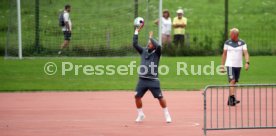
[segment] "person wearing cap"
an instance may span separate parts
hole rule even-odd
[[[170,46],[171,44],[171,30],[172,22],[170,17],[170,13],[169,13],[168,9],[164,9],[166,10],[163,10],[163,16],[161,22],[162,20],[162,28],[161,26],[162,30],[161,28],[162,34],[162,44],[165,45]],[[155,24],[159,25],[159,20],[158,18],[155,22]]]
[[[174,36],[174,42],[175,46],[178,46],[180,43],[180,46],[184,46],[185,40],[185,29],[187,25],[187,18],[183,17],[184,13],[185,12],[181,9],[178,9],[177,12],[177,18],[176,16],[173,20]]]
[[[158,67],[160,59],[161,53],[161,47],[155,39],[153,39],[153,31],[149,32],[149,39],[147,47],[143,48],[138,43],[138,35],[139,31],[143,28],[143,24],[138,28],[136,28],[133,38],[133,46],[140,55],[141,57],[141,61],[139,75],[139,79],[136,88],[135,101],[137,109],[138,115],[135,121],[138,122],[142,122],[145,117],[145,115],[142,109],[142,98],[147,91],[150,90],[153,96],[159,100],[160,105],[163,109],[164,114],[166,122],[169,123],[172,121],[167,106],[166,101],[162,94],[160,86],[160,82],[158,78]]]
[[[230,89],[229,96],[227,104],[230,106],[234,106],[239,103],[240,103],[240,101],[236,99],[235,94],[235,87],[234,87],[239,80],[240,74],[241,69],[243,65],[243,55],[244,55],[246,63],[245,64],[245,70],[247,71],[249,68],[249,54],[247,49],[247,45],[243,40],[239,39],[239,31],[237,28],[233,28],[230,30],[230,34],[231,38],[225,42],[223,51],[221,64],[222,66],[221,68],[221,72],[225,72],[224,64],[226,66],[227,70],[228,80],[230,84]]]

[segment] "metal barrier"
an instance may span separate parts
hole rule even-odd
[[[276,88],[275,90],[276,84],[239,84],[234,86],[229,85],[212,85],[206,86],[203,93],[204,97],[204,126],[203,130],[205,136],[207,135],[207,131],[212,130],[219,130],[242,129],[267,129],[276,128],[276,123],[274,115],[276,111],[276,104],[274,101],[274,97],[276,97]],[[235,94],[236,98],[240,100],[240,103],[235,106],[228,106],[227,103],[229,94],[229,90],[230,86],[235,88]]]

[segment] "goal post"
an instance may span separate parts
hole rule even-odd
[[[162,0],[159,0],[159,25],[158,30],[159,34],[158,32],[159,36],[158,34],[159,40],[159,44],[162,45],[162,2],[163,4]]]
[[[21,0],[17,0],[17,14],[18,28],[18,58],[21,59],[22,59],[22,39],[21,24]]]

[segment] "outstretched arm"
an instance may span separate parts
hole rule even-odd
[[[142,29],[144,24],[143,24],[138,28],[136,28],[133,38],[133,47],[136,49],[139,54],[142,54],[143,50],[143,49],[138,43],[138,34],[141,29]]]
[[[154,39],[153,38],[153,31],[150,31],[149,34],[149,38],[155,49],[157,54],[160,56],[161,54],[161,45]]]
[[[159,25],[159,19],[157,19],[153,22],[157,25]]]

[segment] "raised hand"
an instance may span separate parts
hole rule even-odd
[[[153,36],[153,31],[150,31],[149,34],[149,38],[152,38]]]
[[[144,24],[144,22],[140,25],[141,26],[136,28],[136,29],[138,32],[143,28]]]

